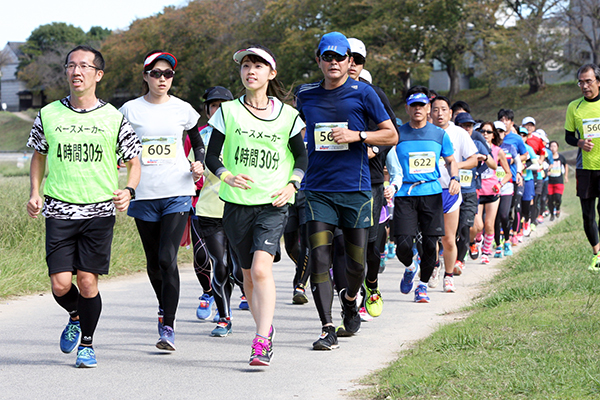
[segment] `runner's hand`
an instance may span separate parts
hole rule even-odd
[[[285,187],[279,190],[270,197],[273,198],[277,198],[271,204],[276,207],[280,207],[284,206],[293,195],[296,191],[292,183],[288,183]]]
[[[589,152],[593,149],[594,145],[594,144],[591,139],[580,139],[578,143],[578,146],[583,150],[587,152]]]
[[[450,181],[449,188],[448,187],[450,196],[451,195],[455,195],[459,193],[460,191],[460,183],[453,179]]]
[[[389,202],[393,197],[395,193],[395,188],[391,185],[390,185],[384,189],[384,198]]]
[[[247,182],[249,181],[253,183],[254,183],[254,181],[250,176],[243,174],[239,174],[235,176],[233,175],[229,175],[224,179],[225,183],[226,183],[235,188],[240,188],[246,190],[251,188],[251,187]]]
[[[190,164],[190,170],[192,173],[193,178],[194,182],[196,182],[202,177],[204,170],[203,164],[198,161],[196,161]]]
[[[30,217],[35,218],[37,218],[42,209],[43,204],[43,200],[41,196],[37,195],[33,195],[30,199],[27,204],[27,211]]]
[[[118,211],[123,212],[127,210],[130,203],[131,197],[131,193],[127,190],[116,190],[112,193],[116,196],[113,197],[113,201]]]
[[[358,132],[350,130],[346,128],[334,127],[332,130],[332,136],[334,141],[339,144],[344,143],[350,143],[360,141],[360,137],[358,136]]]

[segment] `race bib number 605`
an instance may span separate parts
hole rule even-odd
[[[170,136],[168,137],[146,137],[142,138],[142,163],[146,165],[155,165],[172,163],[175,161],[176,151],[176,146],[175,137]]]

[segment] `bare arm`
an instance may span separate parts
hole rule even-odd
[[[30,166],[30,198],[27,204],[27,210],[30,217],[37,218],[43,206],[43,199],[40,192],[41,186],[45,172],[46,156],[36,151],[34,151]]]

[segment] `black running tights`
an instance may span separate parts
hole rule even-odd
[[[307,230],[311,252],[309,258],[309,267],[311,271],[311,285],[316,306],[322,325],[332,324],[331,309],[333,298],[333,291],[329,272],[331,257],[331,248],[333,240],[333,232],[336,226],[317,221],[308,221]],[[355,297],[360,289],[364,276],[366,257],[367,229],[351,228],[343,228],[346,257],[346,277],[348,282],[347,293],[348,297]]]
[[[495,238],[496,246],[500,246],[500,231],[502,228],[504,240],[507,241],[510,239],[510,232],[509,215],[512,202],[512,195],[507,195],[505,196],[500,196],[500,200],[498,211],[496,215],[495,226],[494,232]]]
[[[428,282],[435,266],[437,260],[438,248],[438,236],[430,236],[422,235],[422,249],[419,249],[419,254],[421,258],[420,266],[421,270],[421,282]],[[413,252],[412,251],[414,236],[405,235],[396,236],[396,253],[398,258],[403,265],[407,267],[412,263]]]
[[[180,241],[186,226],[188,213],[174,213],[163,216],[159,222],[152,222],[135,219],[139,234],[144,248],[147,261],[147,272],[152,286],[155,292],[160,307],[164,313],[163,325],[173,327],[179,299],[180,281],[177,263],[177,255]]]
[[[590,244],[592,247],[596,246],[599,242],[599,234],[598,225],[596,221],[596,198],[592,198],[586,199],[580,198],[583,219],[584,231]],[[597,206],[598,212],[600,216],[600,201]]]

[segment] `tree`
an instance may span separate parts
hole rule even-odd
[[[510,40],[515,50],[514,67],[519,79],[526,82],[529,86],[528,94],[534,94],[545,87],[543,72],[547,69],[547,64],[560,58],[564,43],[564,32],[552,16],[557,7],[561,5],[561,0],[531,0],[527,1],[513,0],[505,0],[508,9],[516,19],[516,26],[510,30]]]
[[[572,44],[572,48],[570,53],[566,55],[564,61],[576,67],[580,66],[582,62],[587,62],[590,57],[584,57],[580,54],[574,54],[577,50],[581,50],[586,47],[591,57],[592,62],[598,65],[600,61],[600,3],[596,0],[577,0],[563,3],[556,15],[558,19],[566,24],[570,30],[569,34]]]

